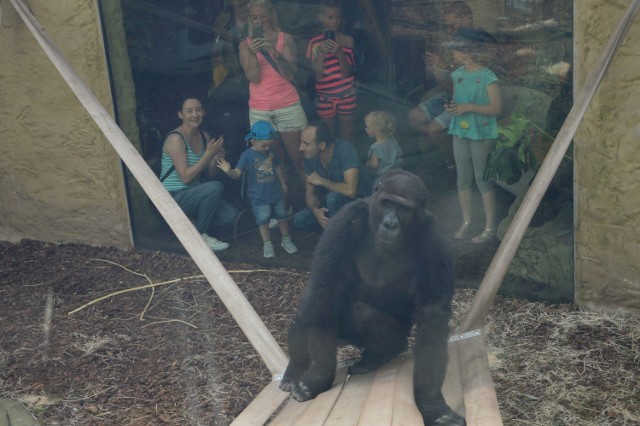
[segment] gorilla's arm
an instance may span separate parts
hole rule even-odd
[[[337,339],[339,317],[344,301],[344,290],[348,282],[356,248],[367,229],[368,206],[365,201],[360,200],[345,205],[331,220],[316,247],[311,268],[311,280],[304,289],[296,316],[289,330],[288,341],[290,361],[280,386],[282,390],[289,392],[294,399],[301,402],[312,398],[330,388],[335,375]]]
[[[433,217],[427,216],[421,229],[418,254],[418,272],[416,276],[415,289],[417,294],[416,319],[417,326],[414,353],[414,396],[418,407],[423,416],[426,425],[434,424],[463,425],[464,419],[452,412],[445,402],[441,392],[441,388],[445,378],[448,355],[447,349],[454,283],[453,265],[446,242],[437,231]],[[437,423],[437,418],[442,423]]]
[[[353,269],[354,257],[358,246],[362,241],[368,231],[368,203],[364,200],[356,200],[345,205],[332,217],[328,227],[324,231],[315,249],[311,266],[311,273],[310,282],[305,288],[298,312],[304,312],[304,319],[305,325],[321,324],[334,326],[338,318],[336,310],[340,303],[344,302],[344,287]],[[331,324],[327,323],[327,319],[331,319]]]

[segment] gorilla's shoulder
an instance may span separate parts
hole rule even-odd
[[[369,204],[367,199],[356,199],[346,204],[335,214],[331,216],[329,224],[324,230],[319,242],[321,247],[328,243],[334,249],[345,249],[358,241],[359,237],[368,231]]]
[[[369,213],[369,206],[370,198],[364,199],[356,199],[344,205],[331,219],[329,227],[359,226],[363,220],[366,227]]]

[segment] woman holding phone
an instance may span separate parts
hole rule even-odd
[[[299,94],[293,81],[296,70],[296,49],[292,36],[281,31],[274,6],[269,0],[252,0],[249,4],[249,35],[240,44],[240,61],[246,77],[249,81],[249,120],[251,126],[259,121],[267,121],[278,131],[280,137],[273,146],[280,158],[285,158],[285,151],[299,175],[303,186],[305,177],[300,149],[300,133],[307,124],[307,119],[300,100]]]

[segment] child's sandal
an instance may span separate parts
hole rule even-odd
[[[458,229],[454,235],[454,239],[460,240],[461,239],[465,238],[468,233],[470,229],[470,222],[464,222]]]
[[[495,239],[496,235],[496,230],[494,229],[485,229],[482,233],[472,239],[471,242],[475,244],[482,244],[494,239]]]

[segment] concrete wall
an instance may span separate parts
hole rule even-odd
[[[78,242],[127,248],[132,246],[131,234],[122,167],[117,155],[37,43],[8,0],[0,0],[2,19],[0,23],[0,192],[0,240],[15,241],[26,238],[48,241]],[[30,9],[76,71],[109,111],[113,108],[96,0],[27,0]]]
[[[640,43],[640,16],[636,19],[608,70],[575,137],[575,149],[576,249],[576,302],[583,307],[595,310],[613,311],[617,310],[640,312],[640,82],[638,47]],[[574,2],[575,90],[581,88],[589,72],[631,1],[580,0]]]

